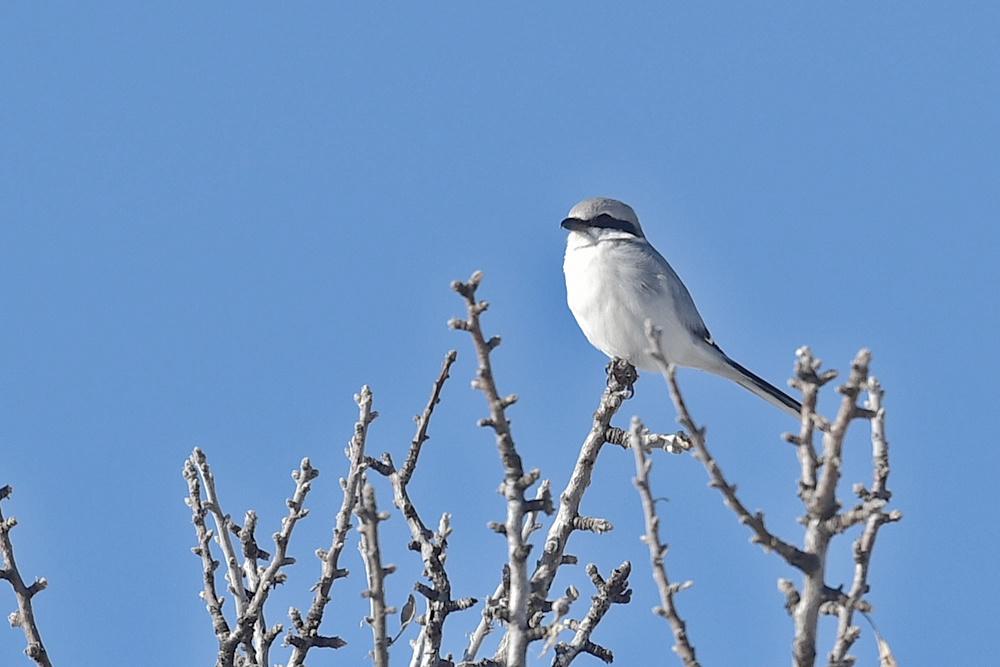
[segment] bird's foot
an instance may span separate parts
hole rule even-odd
[[[616,357],[606,365],[607,379],[607,385],[613,390],[617,391],[625,388],[628,392],[627,398],[632,398],[634,395],[634,385],[638,378],[638,374],[634,366],[626,360]]]

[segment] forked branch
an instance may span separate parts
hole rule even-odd
[[[647,459],[642,440],[643,426],[638,417],[633,417],[630,432],[631,447],[634,452],[637,472],[634,483],[639,493],[643,509],[646,531],[642,538],[649,550],[653,576],[662,604],[654,609],[654,613],[666,619],[671,628],[675,642],[673,649],[686,667],[699,667],[695,654],[695,650],[688,639],[685,622],[680,618],[673,601],[673,596],[691,585],[690,581],[680,584],[670,583],[664,564],[664,558],[667,552],[667,545],[660,542],[659,531],[660,522],[656,512],[655,501],[650,488],[649,475],[653,460]]]
[[[40,667],[51,667],[51,663],[43,643],[35,620],[32,599],[36,594],[46,588],[48,582],[43,578],[36,579],[30,586],[25,584],[19,572],[14,556],[13,547],[10,537],[10,531],[18,524],[14,517],[4,518],[0,509],[0,558],[2,558],[2,569],[0,569],[0,579],[8,580],[14,592],[18,608],[7,617],[12,627],[20,627],[24,633],[28,644],[24,653]],[[8,485],[0,488],[0,503],[11,495],[12,488]]]

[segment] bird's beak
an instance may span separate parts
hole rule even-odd
[[[590,226],[584,221],[577,218],[566,218],[561,223],[561,227],[573,231],[581,232],[587,229]]]

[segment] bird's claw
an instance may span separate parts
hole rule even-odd
[[[626,389],[628,393],[626,399],[634,397],[634,385],[638,378],[638,374],[634,366],[626,360],[616,357],[609,362],[606,367],[607,379],[607,385],[614,390]]]

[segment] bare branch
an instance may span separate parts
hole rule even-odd
[[[785,439],[796,445],[801,468],[799,484],[799,496],[807,505],[813,501],[816,485],[816,472],[819,464],[813,442],[813,436],[816,406],[819,388],[837,375],[836,371],[828,371],[822,374],[817,374],[822,360],[814,359],[809,347],[803,346],[796,351],[795,378],[790,384],[802,392],[802,416],[799,435],[794,437],[786,435]]]
[[[675,366],[667,363],[663,355],[659,339],[660,332],[649,325],[646,333],[651,345],[653,355],[657,360],[668,385],[678,416],[678,421],[688,430],[694,457],[702,463],[709,475],[711,487],[716,488],[722,493],[725,504],[736,514],[741,524],[747,525],[753,533],[751,541],[759,544],[767,551],[775,551],[789,564],[804,572],[814,571],[819,565],[815,556],[804,552],[777,537],[765,528],[763,512],[750,513],[738,498],[735,486],[728,483],[719,466],[707,449],[703,429],[696,426],[687,409],[675,378]]]
[[[852,363],[851,372],[847,383],[837,388],[843,396],[840,408],[829,432],[825,433],[823,439],[823,467],[817,483],[816,493],[812,504],[807,508],[810,514],[818,519],[828,519],[840,508],[835,497],[836,488],[840,475],[841,452],[847,429],[851,421],[861,415],[856,400],[867,383],[867,376],[871,353],[866,349],[862,349]]]
[[[526,542],[532,533],[542,528],[541,524],[537,522],[537,518],[540,512],[551,515],[554,511],[551,494],[551,484],[550,480],[546,479],[540,483],[539,487],[536,491],[536,497],[531,503],[531,510],[527,515],[522,534],[522,539]]]
[[[592,427],[581,447],[576,464],[565,488],[560,495],[559,507],[554,520],[548,531],[544,548],[531,578],[532,594],[532,612],[538,610],[548,595],[558,569],[564,563],[565,551],[570,535],[576,530],[580,507],[584,493],[589,486],[599,453],[606,442],[614,442],[609,438],[610,422],[629,395],[629,388],[612,376],[602,395],[599,405],[593,416]]]
[[[263,606],[271,590],[286,579],[280,568],[293,564],[295,560],[287,555],[287,549],[293,529],[298,520],[306,517],[309,511],[304,508],[305,497],[311,489],[311,481],[319,475],[319,471],[312,467],[307,457],[301,461],[299,470],[292,472],[296,485],[294,496],[286,502],[289,512],[282,521],[280,531],[273,536],[275,544],[275,554],[270,563],[260,574],[258,585],[250,601],[247,612],[249,618],[256,620],[262,618]],[[261,667],[268,665],[268,650],[270,645],[281,631],[283,627],[279,624],[272,628],[261,631],[259,640],[263,643],[258,646],[259,663]]]
[[[189,485],[187,504],[191,507],[199,545],[193,551],[202,558],[204,579],[203,597],[213,621],[213,625],[219,644],[217,663],[220,667],[229,667],[236,663],[236,651],[241,645],[245,652],[245,664],[263,667],[267,663],[270,646],[281,631],[281,625],[268,629],[263,621],[262,610],[271,589],[284,581],[283,567],[295,563],[287,554],[287,546],[296,522],[309,513],[302,505],[311,487],[311,481],[319,474],[306,458],[292,475],[296,483],[295,494],[287,502],[289,513],[282,521],[281,529],[274,536],[276,552],[268,567],[257,570],[256,558],[268,555],[258,549],[252,535],[256,522],[256,515],[249,512],[247,526],[240,528],[222,510],[215,487],[214,479],[204,453],[196,447],[185,467],[184,473]],[[230,562],[228,573],[229,589],[238,598],[243,595],[242,613],[238,614],[235,627],[230,628],[221,612],[222,601],[215,593],[214,572],[219,564],[212,559],[210,542],[212,534],[205,526],[204,519],[207,513],[212,513],[217,528],[215,539]],[[250,555],[241,568],[229,537],[230,533],[241,535],[243,545]],[[248,573],[248,582],[254,587],[249,591],[243,586],[243,576]],[[205,490],[206,500],[202,503],[198,475]]]
[[[486,598],[481,620],[470,636],[469,645],[464,652],[461,664],[471,663],[475,660],[483,641],[493,630],[493,622],[496,617],[496,609],[499,601],[505,600],[507,586],[503,580],[497,587],[493,595]]]
[[[191,550],[202,559],[203,589],[200,596],[205,603],[213,624],[213,631],[220,642],[228,636],[230,631],[229,625],[222,611],[223,599],[217,595],[215,584],[215,572],[220,563],[212,558],[211,545],[214,532],[206,527],[205,518],[209,512],[201,497],[201,484],[197,469],[189,458],[185,463],[183,473],[189,488],[189,496],[184,500],[193,512],[192,521],[195,527],[198,545]]]
[[[666,619],[670,625],[675,639],[674,651],[686,667],[698,667],[694,649],[687,636],[685,624],[677,612],[673,602],[673,595],[689,586],[691,582],[679,585],[670,583],[664,564],[667,546],[661,543],[659,537],[659,518],[656,513],[655,502],[649,484],[649,472],[653,461],[647,460],[642,441],[643,426],[637,417],[633,417],[630,432],[631,446],[635,455],[636,469],[637,473],[634,483],[638,490],[642,504],[645,520],[646,532],[642,539],[649,549],[653,575],[660,596],[661,606],[654,609],[654,613]]]
[[[374,488],[363,478],[359,501],[354,510],[355,515],[359,518],[359,532],[361,536],[359,547],[366,568],[368,588],[363,595],[369,599],[371,615],[364,620],[372,627],[374,649],[372,655],[373,664],[377,667],[387,667],[389,663],[388,648],[390,644],[386,624],[386,617],[391,612],[385,602],[384,578],[395,569],[382,566],[378,535],[378,523],[387,519],[389,515],[385,513],[379,513],[376,505]]]
[[[880,525],[902,517],[898,512],[886,514],[881,511],[890,496],[884,485],[888,476],[888,459],[883,426],[884,412],[880,407],[881,389],[868,378],[870,351],[861,350],[853,362],[848,382],[837,389],[844,396],[832,425],[814,413],[818,388],[836,376],[835,372],[818,373],[820,365],[806,346],[797,351],[796,377],[791,384],[803,391],[802,425],[798,436],[786,435],[785,439],[796,445],[801,468],[799,494],[806,507],[804,547],[801,551],[765,530],[762,513],[750,514],[738,499],[734,487],[727,482],[705,447],[704,431],[696,427],[687,411],[675,380],[673,366],[668,366],[659,345],[659,332],[647,321],[647,336],[667,380],[681,423],[689,430],[695,457],[702,462],[709,474],[712,486],[720,489],[727,504],[753,532],[752,540],[779,554],[790,564],[803,572],[804,578],[801,593],[785,580],[779,582],[795,624],[793,659],[796,667],[812,667],[815,662],[818,619],[821,612],[839,615],[838,637],[830,664],[845,667],[853,661],[845,653],[860,631],[850,624],[852,611],[868,609],[868,605],[861,598],[867,591],[867,567],[876,532]],[[873,491],[857,490],[862,503],[839,515],[840,505],[836,498],[844,439],[850,422],[858,418],[872,420],[874,473]],[[862,536],[855,544],[855,577],[851,592],[846,596],[825,584],[825,563],[831,537],[860,522],[866,525]],[[824,432],[822,456],[817,456],[812,441],[814,424]],[[857,406],[857,396],[868,387],[870,398],[868,407]]]
[[[849,664],[848,651],[859,633],[852,623],[854,610],[864,610],[863,596],[868,592],[868,576],[870,561],[879,528],[885,523],[899,520],[903,515],[897,511],[885,513],[881,510],[891,496],[886,484],[889,474],[888,447],[884,432],[885,410],[881,404],[884,393],[876,378],[868,377],[865,388],[869,396],[865,407],[874,413],[871,423],[871,437],[873,457],[873,488],[870,493],[862,487],[855,490],[865,503],[859,521],[864,523],[863,533],[853,544],[854,566],[854,577],[849,591],[838,609],[838,624],[837,637],[829,658],[829,663],[836,666]],[[884,643],[879,636],[880,651]]]
[[[339,557],[345,545],[347,534],[351,526],[350,517],[358,498],[365,461],[364,451],[368,428],[378,413],[372,410],[372,392],[366,384],[354,398],[359,407],[359,418],[355,425],[354,434],[345,453],[350,462],[348,476],[342,483],[344,495],[341,507],[337,515],[332,545],[329,551],[318,550],[317,555],[321,560],[321,576],[314,587],[315,596],[305,619],[294,607],[288,612],[293,624],[285,638],[285,644],[294,647],[287,667],[301,667],[309,650],[313,647],[339,648],[347,643],[338,637],[319,635],[319,629],[326,606],[330,600],[330,591],[335,580],[347,576],[349,571],[339,568]]]
[[[645,453],[650,454],[654,449],[659,449],[671,454],[679,454],[690,450],[691,444],[684,432],[680,431],[674,434],[663,434],[651,433],[645,430],[640,436],[640,443]],[[606,429],[605,440],[608,444],[614,444],[619,446],[623,449],[631,449],[629,432],[613,426]]]
[[[202,596],[212,617],[213,625],[219,645],[216,667],[233,667],[238,646],[244,643],[249,656],[257,657],[250,642],[250,629],[253,625],[254,619],[247,623],[246,609],[247,598],[241,569],[229,536],[234,526],[229,516],[222,512],[211,471],[205,455],[200,448],[195,448],[185,467],[185,476],[188,480],[189,492],[187,503],[193,512],[193,520],[200,545],[192,550],[202,558],[204,585]],[[237,601],[237,625],[233,630],[225,620],[222,611],[223,599],[215,596],[214,574],[219,564],[211,558],[211,541],[212,536],[220,546],[226,559],[228,588]],[[213,516],[216,526],[216,531],[208,531],[203,520],[209,513]],[[200,496],[199,474],[200,482],[204,486],[206,499],[203,503]]]
[[[871,420],[873,460],[873,480],[872,495],[888,500],[891,495],[886,486],[889,475],[888,446],[884,431],[885,413],[881,403],[884,393],[878,380],[873,377],[869,377],[867,387],[868,398],[865,407],[876,415]]]
[[[569,618],[565,622],[561,621],[569,612],[572,605],[579,597],[579,592],[574,586],[570,585],[564,595],[552,601],[551,608],[553,619],[548,625],[533,629],[533,633],[542,630],[547,638],[540,657],[555,645],[561,632],[571,626],[575,628],[579,628],[579,623]]]
[[[482,272],[475,272],[468,283],[453,281],[452,288],[466,299],[467,320],[451,320],[451,327],[468,331],[472,338],[478,361],[477,376],[472,385],[485,395],[489,410],[489,417],[480,421],[480,425],[491,427],[494,432],[499,455],[505,471],[505,480],[501,488],[507,503],[507,515],[505,526],[511,582],[508,596],[507,633],[506,638],[506,667],[520,667],[525,664],[528,641],[528,606],[529,594],[527,561],[530,545],[524,540],[522,532],[526,515],[530,512],[524,494],[525,490],[539,478],[536,470],[525,475],[521,459],[516,450],[504,409],[517,400],[515,395],[501,397],[495,384],[489,354],[501,342],[498,336],[485,341],[480,325],[480,316],[489,305],[485,302],[476,302],[475,294],[482,278]]]
[[[556,647],[556,657],[553,662],[553,667],[566,667],[581,653],[589,653],[609,664],[614,660],[611,651],[592,642],[590,636],[598,624],[613,604],[627,604],[631,597],[631,591],[628,587],[628,578],[632,565],[626,561],[620,567],[615,569],[606,581],[601,578],[595,565],[588,565],[587,571],[599,592],[593,597],[591,606],[585,618],[576,625],[574,639],[568,644],[560,642]]]
[[[222,512],[215,485],[213,476],[204,453],[197,446],[189,460],[194,467],[200,473],[206,496],[204,506],[213,517],[216,527],[214,538],[222,550],[227,568],[226,579],[228,583],[228,590],[233,594],[235,601],[237,618],[245,617],[247,609],[247,594],[243,584],[243,577],[237,556],[230,537],[234,525],[230,516]]]
[[[538,469],[526,469],[515,445],[506,411],[518,396],[500,394],[492,371],[491,353],[500,343],[499,337],[485,338],[480,319],[488,304],[475,298],[483,275],[477,271],[466,284],[456,280],[451,287],[464,298],[468,316],[448,324],[471,335],[478,366],[472,385],[485,396],[489,414],[478,423],[493,430],[504,476],[500,489],[506,504],[506,518],[489,526],[506,539],[508,557],[500,584],[488,599],[480,621],[463,656],[462,667],[523,667],[529,643],[544,639],[546,650],[555,645],[554,665],[567,666],[582,652],[611,663],[612,651],[593,642],[591,635],[612,604],[629,602],[627,561],[604,581],[594,564],[586,568],[597,590],[585,617],[578,622],[567,616],[579,593],[572,586],[560,597],[548,600],[559,566],[578,562],[566,549],[573,531],[607,532],[613,528],[607,520],[579,513],[601,449],[606,442],[633,450],[637,473],[635,480],[646,520],[644,535],[661,604],[653,610],[670,624],[675,650],[686,667],[699,666],[673,597],[692,583],[670,583],[665,566],[666,545],[660,541],[660,521],[650,486],[651,454],[656,448],[676,454],[690,449],[739,521],[750,529],[751,539],[804,574],[801,589],[784,578],[778,584],[795,627],[793,659],[795,667],[814,667],[819,615],[836,616],[838,626],[829,666],[848,667],[855,660],[847,654],[862,630],[853,624],[854,612],[865,614],[873,609],[866,599],[870,562],[879,527],[902,517],[898,511],[887,512],[889,464],[880,386],[868,375],[869,351],[859,351],[846,384],[838,389],[844,397],[833,423],[815,413],[819,389],[837,374],[823,371],[807,346],[799,349],[793,385],[803,392],[801,422],[797,433],[782,436],[795,446],[799,465],[799,495],[806,509],[802,549],[767,530],[762,512],[748,511],[706,447],[705,430],[695,424],[680,393],[673,365],[667,363],[660,347],[659,332],[646,323],[653,354],[660,364],[683,430],[671,435],[649,433],[635,417],[628,432],[610,425],[612,419],[630,395],[636,369],[620,359],[609,366],[608,383],[565,489],[533,573],[529,570],[530,536],[542,527],[537,517],[554,512],[550,482],[542,481],[532,499],[527,490],[541,480]],[[344,640],[319,633],[334,581],[349,574],[338,565],[354,513],[359,518],[360,551],[366,567],[370,613],[365,619],[373,633],[372,663],[379,667],[387,666],[389,650],[412,619],[421,626],[410,664],[416,667],[448,667],[455,663],[441,649],[445,621],[450,614],[476,605],[474,598],[454,599],[445,565],[451,528],[449,513],[443,515],[435,531],[422,521],[408,493],[435,408],[457,355],[449,351],[422,414],[415,416],[416,431],[401,467],[397,469],[388,453],[375,460],[364,453],[368,427],[376,417],[367,385],[356,398],[360,415],[346,453],[350,465],[329,551],[317,550],[322,570],[306,617],[293,607],[289,612],[292,625],[284,641],[293,648],[288,667],[303,667],[310,648],[344,646]],[[275,539],[274,558],[256,544],[257,515],[250,510],[240,527],[222,510],[212,475],[202,450],[196,449],[184,468],[198,544],[192,551],[202,559],[203,596],[219,645],[217,667],[264,667],[281,624],[268,629],[263,608],[271,589],[284,581],[283,568],[295,562],[287,553],[294,525],[309,512],[302,506],[317,472],[306,458],[294,474],[296,489]],[[412,537],[408,548],[421,554],[424,578],[413,587],[426,601],[425,613],[417,615],[414,595],[402,609],[400,633],[390,639],[386,617],[396,612],[386,604],[385,578],[394,568],[382,564],[377,525],[389,515],[378,511],[366,469],[388,477],[393,489],[393,503],[402,513]],[[844,511],[836,495],[846,433],[853,419],[870,419],[873,468],[872,490],[855,484],[856,503]],[[861,535],[854,543],[854,577],[848,590],[824,582],[826,558],[833,537],[859,525]],[[223,598],[217,593],[211,541],[219,543],[226,564],[225,577],[235,602],[235,619],[230,625],[223,612]],[[0,548],[6,564],[0,575],[18,589],[8,535],[15,520],[4,521],[0,513]],[[507,629],[493,658],[475,660],[482,643],[498,622]],[[556,642],[565,628],[575,633],[571,642]],[[10,618],[29,633],[21,610]],[[43,580],[26,589],[27,600],[45,585]],[[821,453],[814,446],[815,431],[823,432]],[[857,405],[861,390],[869,392],[866,406]],[[205,517],[212,514],[217,530],[208,530]],[[239,537],[240,558],[231,536]]]
[[[610,428],[610,420],[630,393],[636,372],[629,366],[609,375],[609,385],[594,416],[594,424],[582,447],[577,463],[565,490],[561,495],[558,513],[548,532],[545,547],[530,581],[530,596],[522,590],[528,550],[527,538],[535,528],[533,517],[525,524],[526,516],[538,510],[549,511],[549,504],[543,496],[535,501],[525,501],[524,492],[538,477],[537,470],[524,474],[520,459],[515,452],[504,410],[516,397],[501,398],[494,383],[488,354],[499,344],[499,337],[485,342],[478,318],[488,305],[474,299],[482,275],[477,272],[467,284],[457,282],[452,285],[466,300],[468,315],[467,320],[452,320],[451,327],[469,332],[472,336],[480,367],[473,387],[485,392],[491,415],[479,423],[494,428],[506,476],[502,490],[508,502],[507,521],[503,524],[492,524],[493,529],[505,535],[508,541],[507,583],[497,589],[501,602],[506,602],[505,609],[487,610],[469,646],[475,650],[493,618],[502,618],[507,624],[507,631],[493,660],[511,667],[523,664],[527,643],[542,638],[547,632],[541,625],[543,615],[553,607],[546,599],[559,565],[576,562],[576,558],[564,553],[568,539],[573,530],[607,531],[613,527],[603,519],[582,516],[579,512],[582,496],[589,484],[599,451],[605,442],[615,440],[616,434]],[[647,437],[648,446],[672,450],[678,440],[670,436]],[[466,659],[471,659],[475,652],[467,652]]]
[[[424,566],[424,575],[431,581],[431,588],[418,582],[414,588],[427,599],[427,611],[422,618],[423,628],[415,644],[413,663],[424,667],[438,667],[444,622],[450,613],[467,608],[476,602],[472,598],[452,600],[450,580],[445,569],[447,539],[451,531],[448,514],[443,516],[436,533],[428,529],[420,517],[408,494],[408,484],[415,470],[423,442],[427,440],[427,430],[434,408],[439,401],[441,391],[457,355],[454,351],[449,351],[443,363],[439,375],[433,385],[431,396],[424,411],[417,419],[417,432],[411,443],[403,468],[397,471],[388,452],[383,454],[377,469],[380,473],[389,477],[394,493],[394,504],[401,512],[410,530],[412,540],[410,544],[411,549],[420,553]]]
[[[431,396],[423,412],[414,418],[418,425],[417,430],[403,465],[399,472],[403,485],[407,484],[412,476],[423,442],[428,439],[427,430],[434,408],[440,401],[440,394],[444,384],[448,378],[450,369],[457,357],[457,353],[454,349],[447,353],[440,373],[433,385]]]
[[[483,641],[493,630],[493,622],[496,617],[496,606],[501,603],[506,604],[506,592],[509,587],[509,569],[505,568],[506,574],[492,596],[487,597],[479,624],[470,636],[469,644],[463,655],[462,664],[474,662]],[[549,480],[543,480],[536,491],[535,501],[540,503],[539,509],[533,510],[527,515],[522,533],[522,539],[526,542],[534,531],[543,527],[536,520],[539,513],[549,507],[547,513],[551,513],[551,485]]]
[[[495,430],[498,450],[508,478],[516,480],[524,476],[520,457],[516,452],[504,410],[517,399],[512,396],[501,398],[494,382],[489,355],[500,343],[499,337],[493,337],[489,341],[485,341],[479,322],[480,315],[488,308],[488,303],[475,301],[475,293],[482,279],[482,272],[476,271],[467,284],[455,280],[450,287],[465,298],[468,320],[450,320],[449,325],[453,328],[468,331],[472,337],[478,360],[477,378],[473,382],[473,387],[483,392],[487,399],[490,415],[489,420],[483,420],[480,424],[490,426]]]
[[[243,527],[232,526],[232,530],[240,539],[244,561],[242,568],[247,584],[248,594],[252,596],[261,586],[261,576],[264,570],[258,564],[258,559],[266,560],[270,559],[270,554],[260,549],[256,542],[255,533],[257,522],[257,514],[251,510],[246,512]],[[254,623],[251,645],[257,665],[265,666],[269,664],[269,653],[271,645],[282,630],[281,624],[277,624],[271,628],[267,626],[262,607]]]
[[[804,550],[816,558],[818,565],[813,571],[805,572],[799,602],[794,608],[792,616],[795,626],[795,635],[792,648],[794,664],[799,667],[811,667],[815,664],[818,621],[822,605],[828,601],[828,587],[825,582],[825,563],[830,541],[833,534],[830,521],[840,507],[835,495],[840,475],[841,453],[847,429],[853,419],[864,416],[855,402],[867,383],[870,354],[868,350],[861,350],[855,358],[847,383],[837,389],[843,396],[836,419],[823,437],[822,465],[814,492],[805,494],[806,508]],[[802,377],[806,385],[816,382]]]
[[[43,644],[35,618],[31,599],[39,592],[47,587],[47,581],[43,578],[36,579],[31,585],[25,585],[15,561],[10,532],[17,524],[16,518],[12,517],[4,519],[0,510],[0,558],[2,558],[2,569],[0,569],[0,578],[8,581],[12,587],[17,603],[18,609],[9,615],[8,619],[12,627],[20,627],[24,633],[27,643],[25,654],[40,667],[51,667],[51,663]],[[8,484],[0,489],[0,502],[9,497],[13,489]]]

